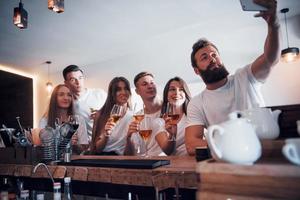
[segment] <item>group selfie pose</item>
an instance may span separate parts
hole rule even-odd
[[[72,137],[72,144],[88,144],[87,153],[95,155],[139,155],[143,156],[194,155],[197,147],[207,147],[208,143],[205,137],[205,131],[209,126],[227,121],[228,114],[234,111],[250,109],[257,106],[264,107],[264,101],[259,87],[266,81],[273,67],[279,60],[280,50],[279,37],[279,23],[276,14],[277,2],[260,0],[255,2],[267,9],[255,15],[264,19],[267,25],[267,33],[262,54],[253,61],[238,70],[230,76],[223,62],[216,44],[204,38],[199,39],[192,47],[191,58],[191,64],[195,74],[201,78],[207,88],[192,98],[187,83],[178,76],[170,78],[166,83],[162,95],[157,94],[157,89],[154,75],[150,72],[144,71],[137,73],[133,81],[136,93],[142,98],[143,106],[136,106],[135,102],[131,102],[131,90],[130,81],[125,77],[115,77],[110,81],[107,93],[101,89],[92,89],[84,87],[84,71],[76,65],[69,65],[63,70],[64,84],[57,85],[52,94],[48,110],[40,122],[40,129],[49,126],[55,128],[55,123],[58,119],[62,122],[68,121],[70,116],[77,116],[79,126],[76,132]]]

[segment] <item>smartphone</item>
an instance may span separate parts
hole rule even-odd
[[[253,0],[240,0],[241,5],[243,10],[246,11],[266,11],[267,9],[266,7],[259,5],[253,2]]]

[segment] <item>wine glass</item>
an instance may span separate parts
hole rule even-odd
[[[169,132],[171,137],[169,137],[169,141],[174,141],[176,140],[177,126],[178,121],[180,116],[178,106],[175,104],[167,103],[166,113],[166,117],[165,120],[170,119],[170,120],[169,124],[171,125],[170,130],[168,128],[168,132]]]
[[[120,105],[116,104],[115,103],[111,111],[109,120],[112,120],[113,123],[117,123],[123,115],[124,114],[126,109],[125,106]],[[110,135],[112,131],[113,130],[108,130],[110,131],[106,131],[106,136],[110,136]]]
[[[134,112],[133,114],[134,120],[140,123],[144,118],[144,109],[142,108],[143,109],[138,109],[137,104],[138,103],[135,103],[134,108]]]
[[[152,121],[151,117],[144,117],[144,119],[140,122],[139,133],[144,142],[146,148],[145,157],[148,157],[148,147],[149,139],[151,138],[152,130]]]
[[[77,115],[70,115],[69,118],[69,122],[75,132],[76,132],[77,128],[78,130],[79,124],[79,116]]]
[[[166,111],[167,117],[171,118],[171,123],[169,124],[176,125],[178,123],[179,117],[180,115],[178,110],[178,106],[175,104],[167,103],[167,106]]]

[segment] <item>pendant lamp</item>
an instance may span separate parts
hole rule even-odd
[[[48,9],[53,11],[57,13],[61,13],[64,12],[64,0],[48,0]]]
[[[18,28],[22,29],[26,29],[27,27],[28,18],[28,14],[26,10],[24,9],[22,1],[20,0],[19,5],[19,7],[15,7],[14,10],[13,22]]]
[[[281,56],[282,60],[283,61],[287,63],[292,62],[296,60],[297,60],[299,53],[299,48],[295,47],[289,47],[289,43],[288,34],[287,26],[286,13],[290,10],[287,8],[285,8],[280,11],[282,13],[284,13],[285,25],[286,32],[287,44],[288,47],[287,48],[282,50],[281,52]]]
[[[46,84],[46,89],[49,95],[50,93],[51,95],[51,93],[53,89],[53,84],[50,82],[49,77],[50,72],[49,65],[53,62],[49,61],[44,62],[47,64],[48,72],[48,80]]]

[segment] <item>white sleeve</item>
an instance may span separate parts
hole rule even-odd
[[[99,107],[96,109],[100,109],[102,107],[106,100],[107,96],[107,94],[104,90],[100,89],[96,89],[95,91],[95,95],[97,100],[97,103]]]
[[[165,123],[164,119],[160,118],[157,118],[153,120],[153,125],[152,123],[153,127],[152,125],[152,131],[154,135],[154,137],[159,133],[165,131],[166,131],[165,128]]]
[[[205,116],[203,111],[201,108],[201,102],[198,102],[199,98],[199,96],[196,97],[198,98],[193,98],[188,105],[187,112],[187,118],[186,127],[197,125],[202,125],[207,126],[207,124]]]

